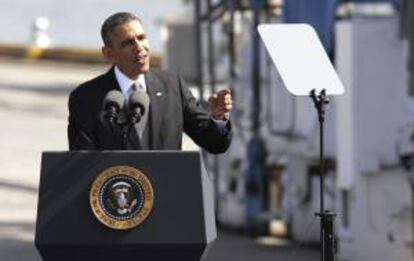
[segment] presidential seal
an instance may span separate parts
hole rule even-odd
[[[108,169],[99,174],[92,184],[90,192],[90,205],[94,214],[99,221],[108,227],[118,230],[124,230],[136,227],[146,219],[150,213],[153,206],[154,194],[152,186],[148,178],[138,169],[128,166],[116,166]]]

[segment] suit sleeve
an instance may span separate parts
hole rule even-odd
[[[88,103],[86,99],[80,95],[76,91],[71,93],[68,104],[69,109],[68,128],[68,134],[69,150],[96,150],[97,148],[95,139],[93,133],[93,127],[94,121],[92,112],[88,108]]]
[[[232,137],[231,124],[229,120],[224,126],[217,124],[212,120],[211,115],[202,108],[196,100],[181,78],[179,77],[178,79],[183,106],[183,110],[184,132],[188,135],[200,146],[209,152],[215,154],[222,153],[226,151],[230,145]]]

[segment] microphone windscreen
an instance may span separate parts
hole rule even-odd
[[[131,110],[138,106],[141,108],[141,114],[144,114],[149,105],[149,97],[147,93],[145,92],[140,91],[136,91],[132,93],[129,100],[129,107]]]
[[[121,109],[123,106],[125,101],[124,96],[120,91],[116,90],[110,90],[106,95],[104,99],[104,104],[103,102],[104,108],[107,108],[107,106],[115,106],[119,109]]]

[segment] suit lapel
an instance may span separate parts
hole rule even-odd
[[[121,91],[121,89],[116,79],[114,70],[114,66],[112,66],[107,72],[105,75],[105,79],[104,81],[106,82],[105,86],[104,84],[102,89],[103,93],[103,97],[105,97],[106,93],[112,90],[116,90]]]
[[[162,118],[163,105],[163,101],[165,97],[166,93],[165,92],[164,85],[158,77],[154,73],[150,71],[144,76],[146,77],[147,89],[150,99],[150,112],[151,114],[149,119],[150,129],[152,135],[150,135],[151,139],[152,149],[157,149],[160,141],[160,134]]]

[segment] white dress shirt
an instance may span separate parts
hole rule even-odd
[[[115,71],[115,76],[118,83],[125,98],[128,99],[132,92],[132,91],[131,87],[134,83],[138,89],[139,87],[141,91],[146,92],[147,88],[144,74],[140,74],[136,81],[131,79],[122,72],[121,72],[117,66],[115,66],[114,73]]]

